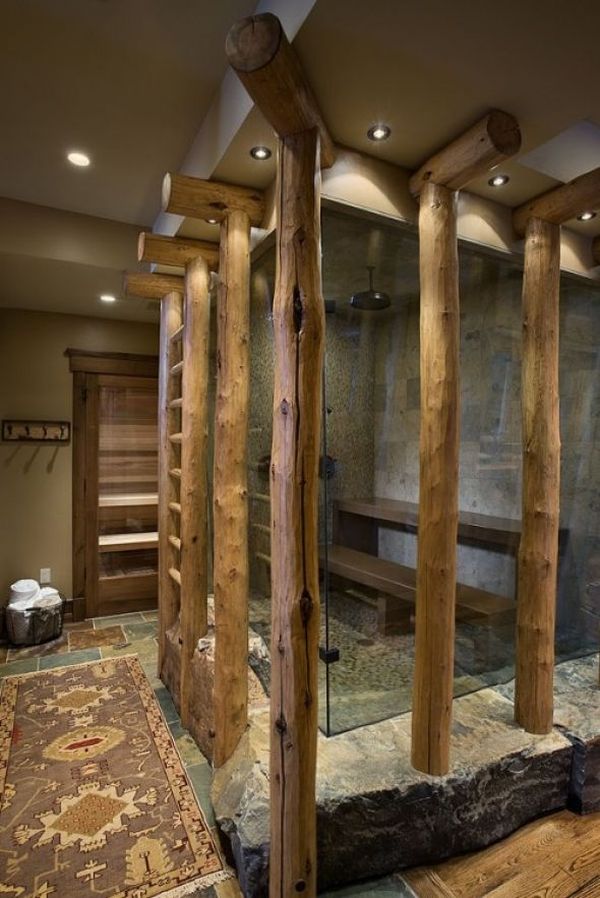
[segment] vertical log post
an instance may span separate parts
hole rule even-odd
[[[453,689],[456,570],[456,549],[458,514],[459,410],[459,313],[458,256],[456,234],[456,194],[447,188],[428,182],[421,192],[419,220],[421,297],[420,326],[421,419],[419,518],[417,578],[416,633],[412,734],[412,763],[418,769],[436,775],[446,774],[449,766],[449,743]]]
[[[559,409],[559,344],[560,225],[530,217],[526,227],[525,260],[523,288],[522,409],[523,466],[522,529],[518,561],[518,589],[515,712],[516,721],[530,733],[549,733],[553,723],[553,693],[554,647],[558,546],[560,455]]]
[[[275,362],[271,486],[272,633],[271,662],[270,803],[271,807],[270,898],[316,898],[316,780],[319,628],[318,485],[324,333],[324,304],[321,285],[320,238],[320,166],[334,163],[335,148],[301,66],[277,18],[269,13],[240,20],[229,32],[226,43],[227,58],[259,109],[280,137],[277,221],[277,265],[274,308]]]
[[[217,376],[214,448],[214,569],[215,621],[214,741],[213,762],[218,768],[231,756],[247,726],[248,682],[248,604],[249,582],[248,548],[247,454],[249,387],[249,248],[250,220],[246,211],[231,210],[222,221],[217,306]]]
[[[289,898],[303,892],[309,898],[316,895],[316,780],[319,611],[318,522],[318,465],[321,424],[321,391],[324,339],[324,305],[321,286],[320,249],[320,174],[318,133],[316,129],[283,138],[280,149],[276,281],[274,303],[275,371],[271,487],[272,521],[272,547],[271,750],[270,759],[271,816],[270,895]]]
[[[417,769],[433,775],[446,775],[450,764],[450,735],[453,694],[459,455],[459,340],[460,336],[456,190],[519,150],[521,139],[519,127],[513,116],[500,110],[492,110],[472,127],[427,160],[411,177],[409,184],[412,193],[420,198],[419,224],[421,304],[420,319],[421,426],[420,439],[420,478],[415,652],[412,731],[412,763]]]
[[[207,462],[208,440],[208,380],[210,311],[208,266],[204,258],[198,257],[186,264],[184,310],[182,392],[182,427],[180,499],[181,509],[180,536],[181,540],[180,561],[181,583],[181,636],[182,642],[180,688],[180,705],[183,726],[189,728],[192,692],[192,657],[199,638],[207,633],[208,556],[207,551]]]
[[[158,509],[159,551],[159,641],[158,674],[161,675],[165,652],[167,631],[171,628],[177,619],[179,604],[179,597],[176,585],[169,574],[169,567],[178,567],[173,562],[173,548],[168,541],[170,516],[169,503],[178,501],[177,487],[169,472],[176,465],[175,450],[169,439],[169,434],[173,432],[176,410],[169,407],[170,402],[177,397],[177,387],[170,376],[170,355],[171,335],[182,325],[182,295],[172,291],[161,300],[159,360],[159,471],[158,486],[159,490]]]

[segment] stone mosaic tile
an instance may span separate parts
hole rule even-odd
[[[191,766],[207,762],[193,739],[183,727],[178,719],[168,723],[168,725],[179,752],[185,764]]]
[[[156,610],[154,611],[148,611],[142,612],[142,616],[145,621],[158,621],[158,611]]]
[[[150,637],[156,636],[158,628],[157,623],[151,622],[129,623],[125,622],[123,626],[126,637],[131,641],[135,641]]]
[[[134,612],[125,614],[108,616],[94,619],[94,627],[97,629],[114,626],[115,625],[126,625],[140,623],[145,623],[141,612]]]
[[[202,763],[186,766],[186,771],[192,783],[195,792],[208,824],[211,827],[216,825],[212,804],[210,797],[210,790],[212,779],[212,772],[210,766],[205,759]]]
[[[40,657],[53,654],[64,653],[69,651],[68,640],[68,634],[64,632],[59,638],[38,645],[18,647],[20,646],[9,647],[6,660],[10,662],[35,657]]]
[[[154,687],[155,694],[163,712],[163,714],[167,723],[175,722],[179,720],[178,714],[168,689],[162,684],[158,687]]]
[[[106,646],[113,646],[126,641],[122,626],[115,626],[96,629],[90,629],[79,631],[69,633],[69,649],[71,652],[95,647]]]
[[[41,670],[66,666],[97,660],[101,658],[100,650],[97,647],[96,648],[72,652],[64,654],[46,656],[39,659],[39,669]]]
[[[383,898],[387,896],[395,898],[419,898],[413,890],[399,874],[366,881],[341,888],[320,893],[319,898]]]
[[[6,676],[14,675],[36,671],[38,670],[40,659],[38,658],[30,658],[0,665],[0,679]]]

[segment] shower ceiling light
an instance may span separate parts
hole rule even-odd
[[[595,211],[587,211],[577,216],[578,221],[586,222],[591,220],[595,218],[597,214]]]
[[[268,147],[264,146],[256,146],[251,148],[250,153],[253,159],[257,160],[262,161],[269,159],[272,155],[271,151]]]
[[[103,302],[107,303],[111,303],[116,302],[116,298],[114,295],[110,294],[101,294],[99,299]]]
[[[488,184],[493,187],[500,187],[505,185],[510,180],[508,175],[503,174],[499,174],[494,176],[488,180]]]
[[[367,136],[371,141],[379,142],[388,139],[391,133],[391,128],[384,124],[378,124],[369,128],[367,132]]]
[[[80,151],[70,151],[67,155],[68,161],[73,165],[77,167],[88,167],[91,161],[89,157],[84,153]]]
[[[216,224],[218,223],[217,219],[216,219],[210,218],[212,219],[206,219],[206,222],[209,224]]]

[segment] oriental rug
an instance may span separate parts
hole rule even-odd
[[[201,894],[203,890],[228,877],[151,687],[137,658],[130,656],[4,678],[0,695],[0,895],[15,898],[174,898]]]

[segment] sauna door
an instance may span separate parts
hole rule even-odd
[[[74,422],[74,594],[83,591],[86,618],[153,608],[157,607],[158,569],[157,501],[158,452],[157,413],[157,378],[88,373],[76,376]],[[77,414],[77,402],[82,406]]]

